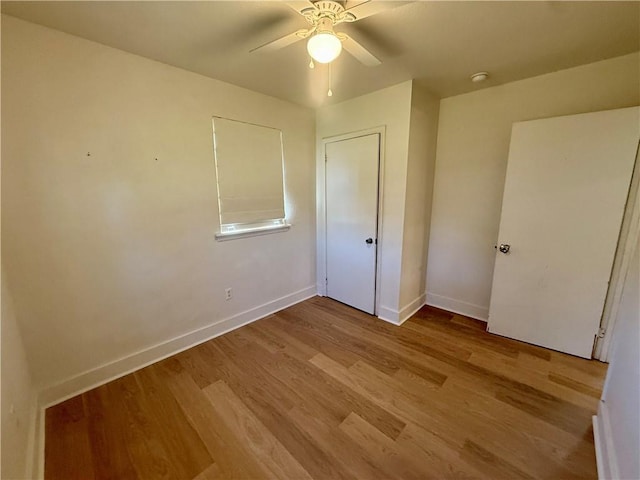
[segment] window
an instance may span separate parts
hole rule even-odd
[[[213,121],[214,153],[217,178],[219,211],[221,230],[215,237],[219,240],[268,233],[289,229],[289,225],[285,221],[284,200],[282,132],[277,129],[214,116]]]

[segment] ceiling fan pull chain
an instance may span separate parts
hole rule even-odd
[[[333,94],[331,87],[331,63],[328,63],[328,90],[327,94],[330,98]]]
[[[315,65],[313,61],[313,58],[310,58],[309,68],[312,69],[314,69]]]

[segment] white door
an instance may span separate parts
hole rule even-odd
[[[375,306],[377,234],[378,184],[380,136],[376,133],[325,144],[326,166],[326,212],[327,296],[374,315]]]
[[[498,241],[499,245],[511,245],[507,254],[497,250],[488,325],[490,332],[590,359],[595,336],[598,331],[640,134],[640,107],[622,109],[517,123],[513,126]]]

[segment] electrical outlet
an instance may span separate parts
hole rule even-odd
[[[232,288],[226,288],[225,291],[225,300],[230,300],[232,297]]]

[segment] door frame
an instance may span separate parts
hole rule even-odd
[[[373,315],[377,316],[379,311],[381,276],[381,254],[383,246],[383,214],[385,147],[386,126],[379,126],[370,128],[322,138],[319,148],[317,175],[317,189],[316,193],[317,207],[317,225],[318,229],[317,236],[317,291],[319,296],[327,296],[327,228],[326,205],[326,148],[327,144],[374,134],[379,134],[379,154],[377,208],[377,234],[374,303],[374,311]]]
[[[607,293],[605,300],[600,326],[600,333],[595,342],[592,357],[604,362],[609,362],[612,341],[619,308],[622,298],[622,294],[626,277],[640,239],[640,142],[636,151],[636,156],[622,222]]]

